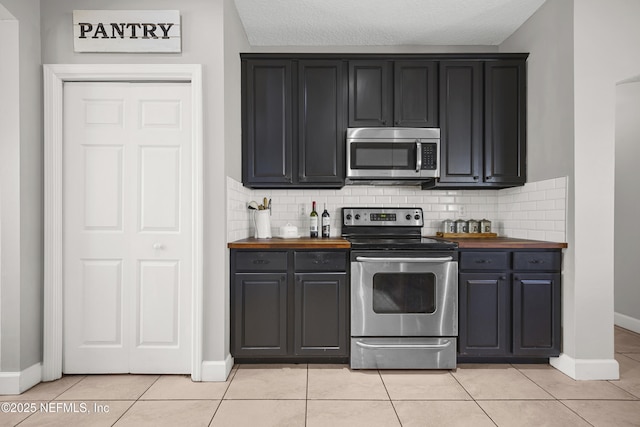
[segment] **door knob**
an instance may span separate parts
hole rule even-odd
[[[159,243],[154,243],[152,246],[153,249],[156,250],[161,250],[165,248],[165,246],[163,244]]]

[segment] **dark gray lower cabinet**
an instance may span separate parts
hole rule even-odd
[[[346,359],[348,355],[347,339],[349,324],[348,258],[346,250],[235,250],[231,251],[231,353],[237,359],[303,360],[322,359]]]
[[[283,273],[238,273],[234,275],[234,297],[235,301],[234,320],[235,330],[234,334],[235,342],[235,356],[256,354],[269,355],[287,355],[287,274]]]
[[[561,347],[561,252],[557,250],[503,250],[460,250],[459,297],[459,354],[461,359],[485,357],[492,358],[530,358],[559,356]]]
[[[294,351],[296,355],[319,356],[328,356],[333,355],[344,356],[347,345],[346,317],[348,312],[347,301],[347,286],[345,273],[295,273],[295,298]]]
[[[459,323],[459,354],[506,356],[510,350],[509,328],[510,320],[510,286],[504,273],[459,273],[459,298],[460,304]]]

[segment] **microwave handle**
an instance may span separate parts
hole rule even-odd
[[[422,165],[422,145],[420,141],[421,140],[416,140],[416,171],[414,172],[418,173],[421,171]]]

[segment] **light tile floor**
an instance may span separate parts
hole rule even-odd
[[[621,380],[615,381],[575,381],[548,365],[472,364],[459,365],[456,371],[351,371],[345,365],[237,365],[225,383],[193,383],[186,375],[119,375],[66,376],[56,382],[42,383],[19,396],[0,396],[0,400],[19,412],[0,411],[0,426],[183,426],[304,426],[308,427],[407,426],[640,426],[640,335],[616,327],[615,332],[616,358],[620,365]]]

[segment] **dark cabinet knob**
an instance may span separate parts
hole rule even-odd
[[[388,121],[384,120],[382,121],[382,125],[386,126],[387,122]]]
[[[485,180],[489,181],[490,180],[493,178],[490,176],[486,176]]]
[[[475,176],[473,177],[474,181],[478,181],[479,180],[479,176]]]
[[[502,280],[506,280],[506,277],[504,276],[502,276],[498,279]]]

